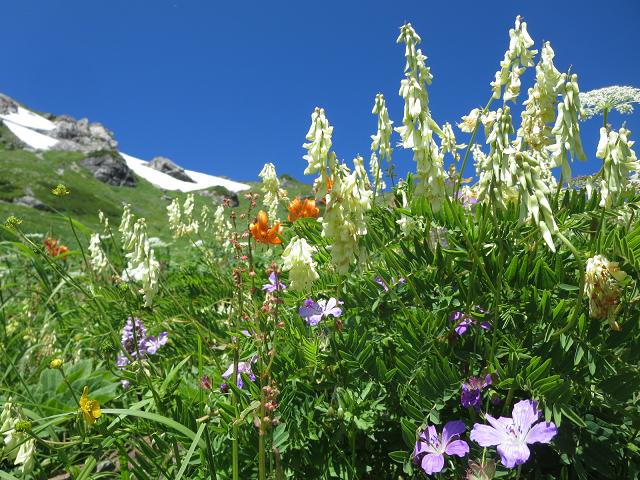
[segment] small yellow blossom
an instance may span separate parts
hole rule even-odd
[[[99,403],[97,400],[91,399],[89,397],[89,390],[88,386],[85,386],[81,397],[79,401],[80,411],[82,412],[86,422],[92,426],[101,415],[101,411]]]
[[[53,369],[57,369],[61,368],[63,364],[63,360],[59,358],[56,358],[50,361],[49,367]]]
[[[14,228],[18,226],[22,223],[21,219],[13,215],[11,215],[6,219],[5,223],[5,227],[10,228]]]
[[[58,184],[57,186],[52,189],[51,193],[56,196],[65,196],[70,194],[70,191],[66,186],[62,184]]]

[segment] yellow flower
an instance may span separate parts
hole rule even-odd
[[[101,415],[101,411],[99,403],[97,400],[90,399],[88,395],[89,391],[88,386],[85,386],[81,397],[79,401],[80,411],[82,412],[86,422],[92,426]]]
[[[57,369],[61,368],[63,364],[63,360],[59,358],[55,358],[50,362],[49,367],[53,369]]]
[[[51,190],[51,193],[56,196],[65,196],[70,194],[70,190],[64,185],[63,184],[59,184]]]

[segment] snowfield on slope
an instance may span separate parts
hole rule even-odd
[[[158,187],[165,190],[188,192],[218,186],[224,187],[231,191],[236,192],[249,189],[248,185],[219,177],[185,169],[186,174],[193,179],[195,183],[183,181],[147,166],[147,162],[132,156],[119,152],[134,173]],[[0,116],[7,128],[19,139],[30,147],[39,150],[52,150],[59,141],[41,132],[52,131],[56,125],[47,119],[19,106],[18,112]]]

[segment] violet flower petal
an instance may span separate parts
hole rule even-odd
[[[446,455],[455,455],[459,457],[463,457],[470,452],[469,446],[466,441],[462,440],[455,440],[448,444],[445,450]]]
[[[530,444],[535,443],[549,443],[552,439],[557,433],[557,428],[554,423],[540,422],[532,427],[528,433],[525,439],[526,443]]]
[[[444,456],[440,454],[429,453],[422,458],[421,465],[422,469],[429,475],[431,474],[440,472],[444,466]]]
[[[508,442],[498,445],[497,450],[501,458],[501,461],[504,466],[508,468],[513,468],[524,463],[529,459],[530,451],[526,444],[520,444]]]

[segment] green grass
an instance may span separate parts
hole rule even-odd
[[[170,235],[166,224],[166,208],[170,201],[167,197],[185,200],[187,194],[174,191],[166,192],[136,175],[137,187],[119,187],[106,184],[95,179],[90,171],[79,163],[84,157],[83,153],[55,151],[33,153],[21,150],[0,150],[0,220],[4,221],[9,215],[14,215],[23,221],[21,228],[28,233],[48,233],[70,245],[75,244],[66,216],[70,216],[95,231],[99,230],[98,211],[104,212],[113,226],[119,225],[123,202],[131,204],[136,216],[146,218],[150,235],[169,241]],[[24,195],[27,188],[52,211],[43,211],[10,203],[15,199]],[[287,176],[290,196],[311,194],[311,187]],[[71,191],[70,196],[56,197],[50,191],[61,182]],[[204,204],[215,207],[212,198],[195,193],[196,211]],[[240,211],[246,211],[247,202],[242,191],[238,193]],[[211,187],[208,191],[225,194],[229,192],[223,187]],[[259,192],[260,182],[245,182],[252,186],[251,191]]]

